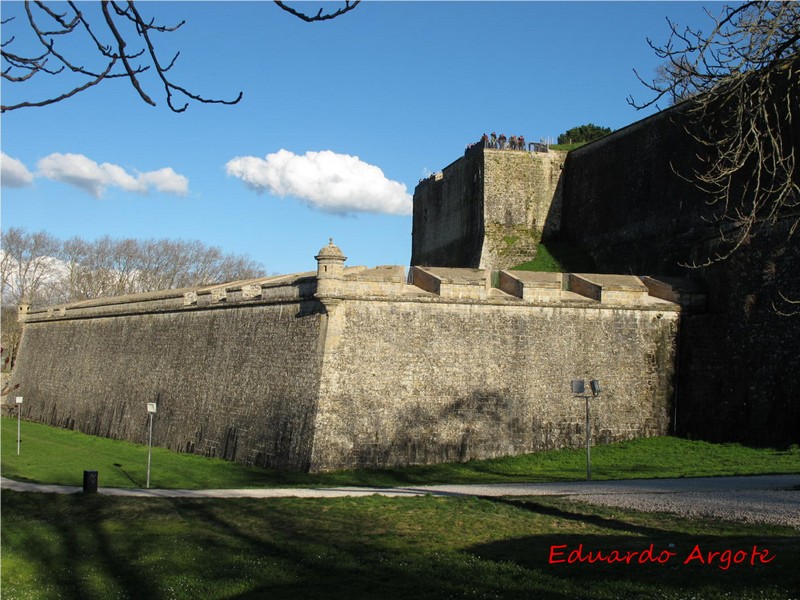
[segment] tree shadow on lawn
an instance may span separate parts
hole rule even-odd
[[[464,528],[482,518],[481,501],[468,505],[427,498],[409,499],[403,503],[389,499],[307,500],[252,500],[126,499],[88,495],[56,496],[7,492],[3,493],[3,557],[13,557],[12,568],[3,568],[3,584],[10,597],[39,592],[7,583],[20,578],[20,561],[35,574],[27,579],[32,587],[47,581],[53,594],[41,593],[36,597],[82,599],[116,597],[155,600],[169,598],[242,600],[251,598],[348,599],[535,598],[547,599],[681,597],[681,592],[718,588],[732,597],[746,598],[766,580],[787,588],[800,584],[793,570],[800,557],[796,538],[696,537],[674,531],[668,526],[641,526],[621,518],[581,514],[570,509],[517,500],[492,500],[545,516],[550,530],[564,520],[566,533],[533,534],[468,546],[460,543],[458,532],[428,532],[424,519],[416,529],[413,514],[416,509],[435,519],[435,508],[456,516],[463,509],[469,512]],[[665,565],[548,564],[552,545],[573,549],[582,543],[587,550],[642,550],[652,543],[659,550],[674,542],[678,552],[686,553],[697,543],[714,550],[756,544],[776,554],[776,561],[765,566],[724,570],[702,565],[680,565],[676,557]],[[575,526],[585,526],[590,535],[575,534]],[[405,511],[401,519],[389,518],[391,511]],[[498,519],[514,517],[501,510]],[[613,532],[597,534],[598,528]]]
[[[585,513],[525,499],[486,498],[493,501],[563,520],[570,533],[526,536],[473,546],[468,550],[481,559],[513,564],[579,585],[575,598],[672,598],[791,598],[795,590],[800,589],[800,536],[699,534],[678,531],[670,523],[678,518],[664,515],[663,527],[645,526],[620,518]],[[588,528],[586,535],[573,533],[577,522],[620,533],[604,534]],[[730,530],[736,526],[726,522],[724,529]]]
[[[5,490],[2,497],[4,508],[3,546],[5,558],[14,557],[25,561],[27,567],[33,567],[35,581],[46,582],[46,590],[16,590],[21,597],[50,597],[80,600],[105,597],[105,593],[91,583],[94,573],[99,573],[106,580],[105,591],[135,589],[135,598],[159,598],[159,588],[143,569],[138,569],[132,559],[142,548],[134,541],[123,555],[102,524],[109,518],[108,510],[96,496],[86,497],[12,492]],[[84,505],[71,516],[60,510],[52,511],[53,501],[62,507],[78,499]],[[4,565],[3,575],[5,592],[13,596],[14,588],[6,579],[10,576],[8,565]],[[32,534],[26,530],[26,525],[38,525]],[[15,520],[14,512],[24,514],[24,520]],[[54,594],[48,596],[47,591],[52,589]]]
[[[3,538],[5,557],[12,557],[13,568],[3,570],[4,590],[11,597],[86,599],[116,597],[137,599],[184,598],[188,599],[291,598],[423,598],[464,597],[468,589],[477,589],[483,597],[498,587],[488,578],[474,577],[477,564],[471,556],[448,550],[433,556],[428,552],[384,544],[385,536],[379,534],[362,536],[357,512],[340,511],[330,519],[321,518],[328,503],[311,501],[318,511],[297,510],[297,502],[249,500],[123,499],[81,495],[61,496],[7,492],[3,494],[4,516]],[[496,564],[487,562],[490,572],[499,570]]]

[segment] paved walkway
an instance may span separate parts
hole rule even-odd
[[[379,495],[393,497],[409,497],[425,495],[499,497],[522,496],[564,496],[577,501],[649,511],[671,512],[685,516],[720,518],[745,522],[787,525],[800,529],[800,474],[762,476],[632,480],[589,482],[442,485],[388,488],[366,487],[225,489],[193,490],[100,488],[97,493],[104,495],[138,497],[185,498],[323,498]],[[16,491],[69,494],[82,493],[82,487],[33,484],[0,478],[0,488]]]

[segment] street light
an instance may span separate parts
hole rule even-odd
[[[17,440],[17,455],[20,455],[21,431],[21,407],[23,400],[23,396],[15,396],[15,402],[17,406],[18,421]]]
[[[147,408],[149,424],[148,453],[146,485],[149,490],[150,476],[151,456],[152,438],[153,416],[157,411],[157,403],[153,402],[147,402]]]
[[[591,396],[586,393],[585,382],[581,379],[573,379],[571,382],[572,392],[575,397],[584,398],[586,403],[586,440],[587,462],[587,480],[591,480],[591,468],[590,445],[591,441],[590,420],[590,409],[589,398],[600,396],[601,389],[599,380],[594,379],[590,381]]]

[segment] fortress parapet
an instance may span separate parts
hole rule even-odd
[[[643,310],[681,311],[704,309],[705,295],[694,282],[676,278],[623,275],[560,273],[437,267],[380,266],[369,268],[364,266],[344,267],[345,257],[337,247],[330,244],[317,255],[318,271],[251,279],[220,284],[96,299],[37,309],[21,304],[19,317],[24,323],[169,312],[216,309],[301,302],[311,303],[308,310],[317,302],[329,309],[344,300],[386,300],[423,303],[429,302],[575,306],[588,309],[622,307]]]

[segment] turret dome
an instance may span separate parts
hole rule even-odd
[[[342,252],[337,246],[333,244],[333,238],[329,238],[329,243],[325,246],[320,249],[317,256],[315,258],[318,260],[322,258],[329,259],[339,259],[343,261],[347,259]]]

